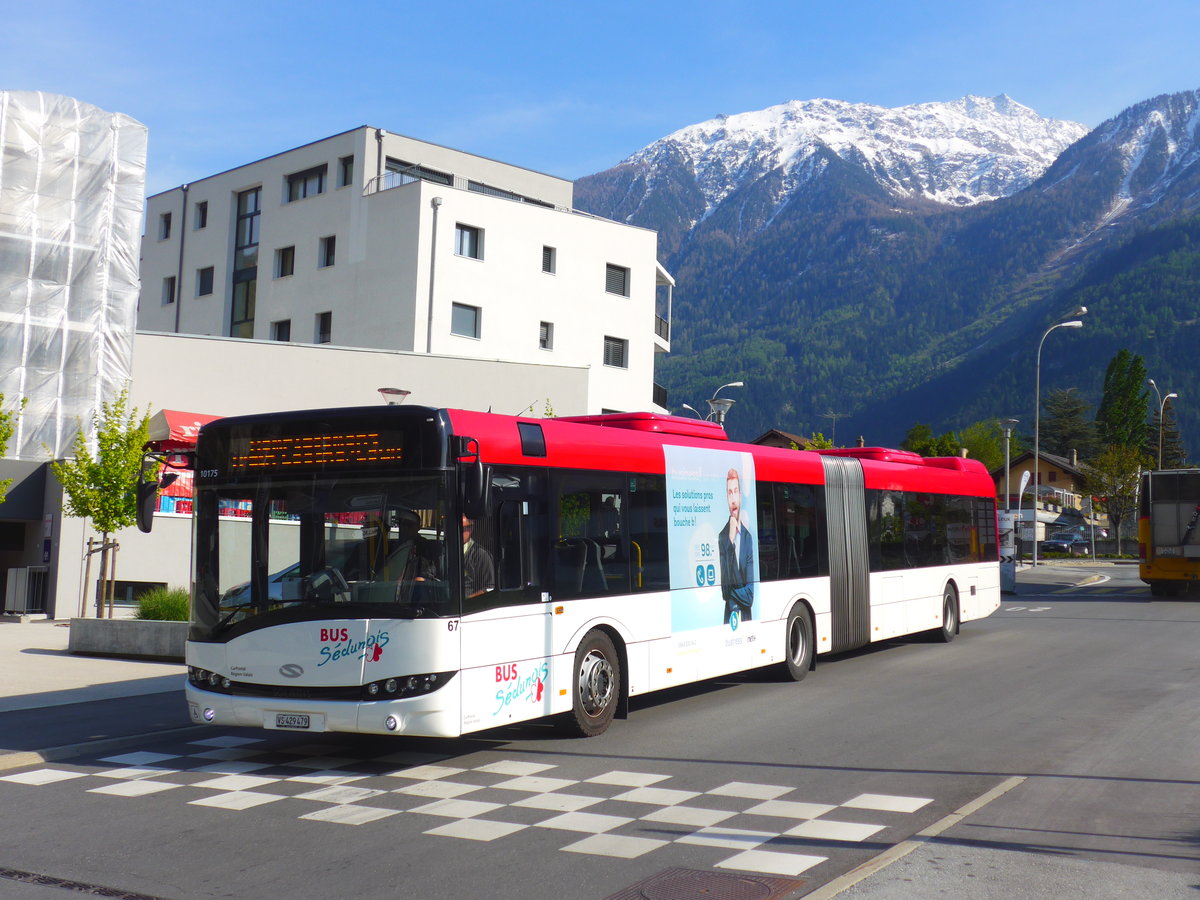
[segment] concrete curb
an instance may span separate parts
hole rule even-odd
[[[92,753],[107,753],[161,738],[182,736],[193,732],[198,733],[211,732],[211,726],[186,726],[168,730],[79,743],[44,749],[39,751],[13,751],[0,754],[0,771],[64,760]]]
[[[129,619],[107,619],[71,618],[68,651],[76,654],[110,656],[133,659],[164,660],[182,662],[185,657],[185,648],[189,626],[188,622]]]

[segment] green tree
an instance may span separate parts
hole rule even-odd
[[[1148,409],[1149,395],[1144,358],[1122,348],[1108,364],[1104,380],[1103,396],[1096,417],[1098,437],[1102,447],[1118,446],[1130,448],[1140,448],[1148,445]]]
[[[919,423],[910,428],[900,448],[927,457],[958,456],[962,445],[958,436],[952,432],[947,432],[940,436],[935,436],[929,424]]]
[[[807,440],[806,449],[812,450],[829,449],[833,449],[834,445],[830,439],[826,438],[823,433],[819,432],[812,432]],[[799,449],[799,447],[793,444],[793,449]]]
[[[3,409],[4,394],[0,393],[0,458],[3,458],[7,451],[8,443],[15,429],[15,422],[18,410],[7,410]],[[0,480],[0,504],[5,501],[8,487],[12,484],[12,479]]]
[[[1096,423],[1088,418],[1089,405],[1077,392],[1075,388],[1051,390],[1042,402],[1042,416],[1039,428],[1040,450],[1068,458],[1071,450],[1076,450],[1081,458],[1088,459],[1097,452]]]
[[[997,418],[973,423],[962,429],[958,435],[959,442],[962,448],[967,450],[967,457],[981,461],[989,470],[1002,469],[1004,462],[1004,431]]]
[[[1098,505],[1109,517],[1117,543],[1117,553],[1121,552],[1120,526],[1123,521],[1136,511],[1138,477],[1141,470],[1148,462],[1140,446],[1109,445],[1094,458],[1092,462],[1083,464],[1082,468],[1087,478],[1088,489],[1092,495],[1100,498]]]
[[[110,534],[133,524],[136,518],[136,489],[141,467],[144,445],[148,437],[149,413],[142,414],[136,409],[127,409],[127,391],[122,391],[115,401],[102,403],[100,410],[93,418],[97,452],[93,455],[84,429],[80,429],[75,438],[72,458],[49,464],[64,490],[64,511],[69,515],[88,519],[102,535],[100,581],[107,593]],[[108,610],[111,617],[111,597]]]

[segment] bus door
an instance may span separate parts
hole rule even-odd
[[[832,652],[841,652],[865,645],[870,641],[870,584],[868,576],[868,553],[864,480],[861,462],[857,459],[822,456],[826,485],[826,503],[830,582]]]

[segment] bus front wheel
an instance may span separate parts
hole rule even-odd
[[[594,630],[587,634],[575,653],[573,692],[572,717],[579,734],[586,737],[596,736],[606,731],[614,717],[620,699],[621,671],[620,660],[611,638],[601,630]]]

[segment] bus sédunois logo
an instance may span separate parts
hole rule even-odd
[[[304,674],[304,668],[297,663],[288,663],[281,666],[278,671],[282,676],[289,678],[297,678]]]

